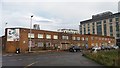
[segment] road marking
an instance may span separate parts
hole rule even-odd
[[[35,62],[34,62],[30,64],[28,64],[28,65],[23,68],[26,68],[32,66],[34,64],[38,63],[38,61],[37,61]]]
[[[23,59],[19,59],[17,60],[21,60]]]

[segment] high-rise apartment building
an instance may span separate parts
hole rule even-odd
[[[106,12],[102,13],[95,15],[92,16],[92,19],[87,20],[83,21],[80,22],[80,27],[79,25],[80,33],[81,34],[93,34],[107,36],[112,36],[116,38],[117,40],[115,41],[119,41],[119,45],[120,43],[120,12],[114,14],[111,12]],[[118,42],[117,43],[118,45]]]

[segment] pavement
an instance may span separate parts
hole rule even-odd
[[[64,52],[61,50],[41,50],[39,51],[33,51],[29,52],[27,51],[24,53],[15,54],[17,53],[11,53],[1,52],[0,55],[3,56],[8,56],[21,55],[33,53],[41,53],[41,54],[49,52]]]
[[[2,65],[5,66],[24,66],[26,68],[26,67],[37,66],[104,66],[102,65],[101,65],[89,59],[88,59],[83,56],[82,56],[81,52],[71,53],[73,52],[61,51],[34,51],[34,53],[18,54],[4,54],[2,57]]]

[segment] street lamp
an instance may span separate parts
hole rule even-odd
[[[29,44],[30,42],[29,48],[29,52],[31,52],[31,43],[32,43],[31,39],[31,35],[32,29],[31,31],[32,27],[32,19],[33,15],[31,15],[30,27],[30,40]]]

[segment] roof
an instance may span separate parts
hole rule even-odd
[[[32,30],[41,31],[50,32],[57,33],[61,33],[65,34],[74,35],[72,34],[62,32],[52,31],[44,30],[40,30],[32,29]],[[89,35],[93,36],[104,37],[113,38],[115,37],[105,36],[92,34],[84,34],[84,35],[85,36],[89,36]],[[30,30],[29,28],[15,28],[18,29],[23,29]],[[83,35],[83,34],[73,34],[76,35]],[[5,28],[8,29],[15,29],[13,28]]]
[[[93,18],[88,20],[82,21],[80,23],[80,24],[89,23],[98,21],[111,18],[118,17],[120,17],[120,12],[113,14],[104,16],[100,16],[95,18],[91,17]]]

